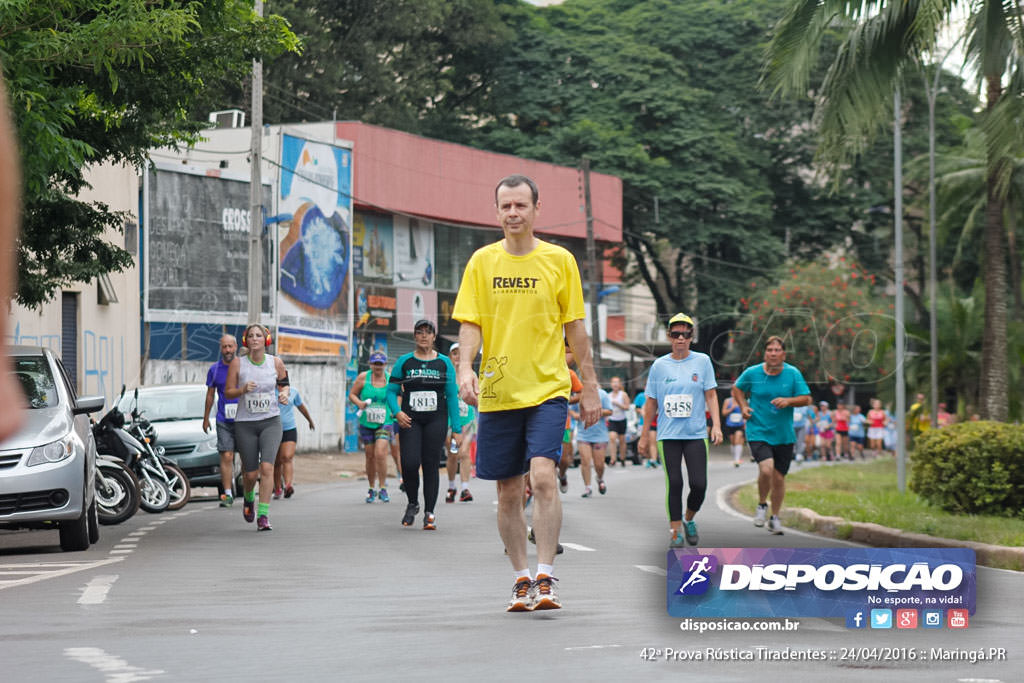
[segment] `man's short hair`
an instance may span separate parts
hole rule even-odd
[[[497,197],[499,189],[504,186],[510,188],[519,186],[525,184],[530,188],[532,196],[533,206],[537,204],[539,197],[539,192],[536,183],[530,178],[524,175],[514,174],[506,177],[499,181],[495,189],[495,204],[498,200]]]
[[[764,346],[765,350],[773,343],[778,343],[784,352],[785,350],[785,344],[783,340],[780,336],[774,335],[769,337],[766,341]]]

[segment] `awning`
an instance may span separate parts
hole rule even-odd
[[[627,362],[650,362],[671,351],[671,345],[666,342],[649,342],[637,343],[613,341],[609,340],[601,343],[602,356],[612,360]],[[614,357],[608,353],[615,353]]]

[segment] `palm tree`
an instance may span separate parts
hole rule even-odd
[[[986,191],[983,238],[985,301],[982,367],[980,381],[982,416],[1004,422],[1008,416],[1006,400],[1008,383],[1006,238],[1003,220],[1010,169],[1006,141],[1019,139],[1024,105],[1024,18],[1017,0],[862,0],[791,0],[768,49],[764,75],[777,93],[805,93],[811,69],[816,62],[822,40],[836,29],[845,30],[841,44],[816,97],[816,120],[821,135],[820,158],[838,167],[863,149],[866,142],[888,118],[891,95],[905,71],[932,60],[939,35],[965,14],[963,42],[968,66],[974,69],[985,95]]]
[[[939,210],[938,231],[944,241],[954,241],[957,246],[950,269],[955,272],[966,251],[975,249],[977,244],[977,228],[982,225],[987,202],[986,181],[987,157],[983,130],[972,128],[965,131],[963,147],[943,155],[937,160],[938,176],[937,180]],[[1004,222],[1009,255],[1009,286],[1014,298],[1012,319],[1024,323],[1024,304],[1021,287],[1021,265],[1018,253],[1020,217],[1024,207],[1024,151],[1007,152],[1008,159],[1009,181],[1004,199]],[[927,172],[927,158],[921,157],[908,164],[908,176],[923,180]]]

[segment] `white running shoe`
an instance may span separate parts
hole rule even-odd
[[[537,610],[560,609],[561,605],[554,584],[557,580],[553,577],[543,574],[539,574],[530,587],[531,605],[531,610]]]
[[[531,593],[532,583],[529,578],[521,578],[515,583],[512,596],[507,607],[507,612],[517,612],[530,611],[533,609]]]
[[[783,527],[781,521],[777,516],[773,515],[769,520],[768,525],[768,529],[770,533],[777,535],[783,535]]]
[[[768,508],[766,504],[758,504],[753,522],[755,527],[763,527],[766,521]]]

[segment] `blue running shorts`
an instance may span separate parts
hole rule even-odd
[[[529,459],[536,457],[546,457],[557,463],[561,457],[563,437],[568,410],[568,401],[563,396],[545,401],[540,405],[521,409],[479,413],[477,436],[476,478],[487,480],[502,480],[525,474],[529,469]]]

